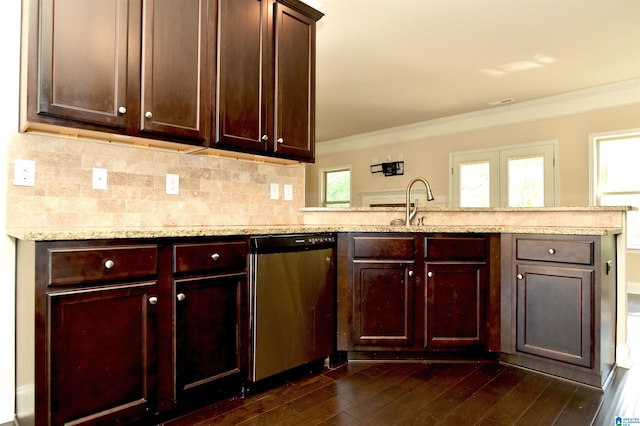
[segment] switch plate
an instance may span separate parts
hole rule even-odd
[[[173,195],[178,195],[179,193],[179,175],[175,174],[166,174],[166,194]]]
[[[293,188],[291,184],[284,184],[284,200],[287,201],[292,201],[293,199]]]
[[[103,190],[107,190],[107,169],[99,168],[93,168],[92,185],[93,189]]]
[[[277,183],[271,183],[270,186],[270,199],[273,200],[278,200],[279,198],[279,184]]]
[[[28,160],[16,159],[14,166],[14,179],[13,184],[20,186],[35,186],[35,168],[36,164],[34,160]]]

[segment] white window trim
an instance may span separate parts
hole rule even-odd
[[[471,159],[490,159],[491,167],[491,179],[500,179],[497,188],[502,188],[506,183],[506,179],[500,177],[501,172],[505,176],[502,164],[501,153],[508,151],[522,150],[525,151],[550,145],[552,150],[552,160],[553,162],[550,174],[545,173],[545,188],[549,188],[552,192],[545,191],[545,206],[555,206],[557,202],[558,170],[558,140],[548,140],[530,143],[501,146],[466,151],[452,152],[449,155],[449,198],[453,207],[459,206],[459,195],[456,190],[459,186],[458,175],[452,172],[457,166],[462,158]],[[495,192],[497,187],[492,187],[492,203],[496,204]],[[500,204],[505,204],[508,202],[500,197]],[[497,205],[491,205],[491,207],[501,207]]]
[[[325,207],[326,207],[325,193],[325,173],[329,172],[340,171],[348,170],[350,174],[350,184],[349,191],[350,197],[349,204],[353,206],[353,179],[352,166],[350,163],[349,165],[335,166],[323,168],[320,168],[318,178],[319,176],[319,205]]]
[[[596,161],[597,143],[599,139],[616,138],[622,138],[630,136],[634,136],[640,134],[640,128],[634,128],[615,131],[595,133],[589,134],[588,137],[589,185],[589,206],[597,206],[597,197],[596,192],[598,176],[598,165]],[[627,253],[640,253],[640,249],[634,248],[629,248],[626,240],[626,222],[623,226],[624,239],[618,242],[618,250],[626,250]]]

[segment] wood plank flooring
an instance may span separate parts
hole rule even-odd
[[[521,369],[492,362],[443,362],[399,363],[351,362],[322,373],[288,381],[275,388],[250,394],[244,398],[224,400],[163,424],[169,426],[244,425],[365,425],[369,426],[398,425],[614,425],[615,416],[640,417],[640,366],[627,370],[619,368],[615,378],[605,393],[588,387],[571,383]],[[629,320],[630,337],[634,343],[632,355],[640,360],[640,297],[631,297],[630,301]]]

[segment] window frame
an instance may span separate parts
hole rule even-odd
[[[352,166],[350,163],[349,165],[335,166],[323,168],[319,168],[319,175],[320,191],[319,195],[320,199],[320,204],[322,207],[333,208],[337,208],[327,204],[326,198],[327,190],[327,186],[326,182],[327,174],[336,172],[340,172],[349,171],[349,200],[342,200],[335,202],[330,203],[333,204],[346,204],[350,207],[352,206],[353,194],[353,188],[352,179],[353,175],[352,170]]]
[[[589,204],[592,206],[600,206],[599,179],[600,164],[599,159],[599,142],[615,139],[624,139],[632,137],[640,137],[640,128],[627,129],[589,134],[588,138],[589,144],[588,148],[589,154]],[[629,239],[627,239],[626,248],[628,252],[636,253],[640,253],[640,245],[629,246]],[[628,194],[631,193],[640,195],[640,190],[636,191],[620,191],[620,193]],[[615,194],[616,190],[607,194]]]
[[[449,170],[450,174],[449,185],[449,195],[452,207],[460,207],[460,178],[459,167],[461,163],[474,162],[490,162],[490,207],[508,207],[508,159],[512,157],[543,156],[545,166],[544,207],[556,206],[558,158],[558,139],[531,143],[486,148],[468,151],[453,152],[449,154]]]

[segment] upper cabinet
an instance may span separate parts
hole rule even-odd
[[[146,137],[163,138],[184,142],[205,141],[208,129],[210,80],[208,50],[211,34],[216,35],[209,24],[213,0],[55,0],[35,0],[32,11],[41,10],[40,19],[30,23],[31,35],[27,121]]]
[[[106,140],[113,134],[146,138],[266,155],[308,162],[314,160],[315,107],[315,23],[323,14],[296,0],[28,0],[28,39],[26,107],[22,115],[23,129],[41,128],[51,125],[74,129],[70,133],[102,132]]]
[[[212,146],[307,161],[314,161],[315,127],[315,24],[323,15],[299,2],[264,0],[219,0],[218,59],[216,134]]]

